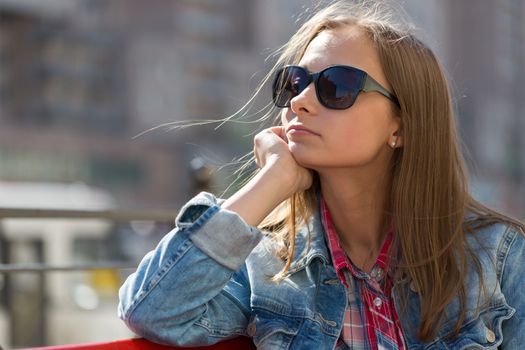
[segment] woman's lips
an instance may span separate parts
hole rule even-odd
[[[287,135],[292,136],[308,136],[306,135],[315,136],[320,136],[319,134],[301,125],[291,125],[286,128],[286,131]]]

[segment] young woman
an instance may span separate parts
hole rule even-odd
[[[450,94],[443,71],[431,50],[375,6],[337,2],[318,12],[296,32],[284,49],[274,71],[273,102],[281,111],[279,124],[256,135],[254,153],[260,171],[232,197],[224,201],[204,192],[187,203],[176,218],[176,226],[144,260],[120,289],[119,315],[134,332],[159,343],[191,346],[210,344],[241,335],[252,337],[255,345],[262,349],[518,349],[525,344],[525,242],[522,224],[483,206],[469,195],[456,133]]]

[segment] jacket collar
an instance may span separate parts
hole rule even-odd
[[[315,258],[319,258],[326,264],[331,263],[331,260],[326,241],[326,236],[321,218],[320,207],[320,200],[318,200],[318,204],[314,214],[309,221],[308,225],[304,225],[297,233],[296,238],[295,256],[289,271],[292,273],[303,268],[311,262]]]

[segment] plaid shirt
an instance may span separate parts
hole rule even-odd
[[[388,254],[393,238],[393,228],[389,229],[386,237],[377,259],[369,275],[354,265],[347,256],[341,245],[326,204],[323,199],[321,207],[323,224],[327,235],[328,244],[334,266],[338,276],[347,289],[348,303],[345,311],[343,327],[337,348],[344,349],[347,345],[350,349],[381,350],[404,350],[405,348],[402,331],[391,294],[391,290],[393,283],[392,277],[389,273],[389,258]]]

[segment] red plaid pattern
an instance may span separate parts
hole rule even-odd
[[[341,245],[326,204],[323,199],[321,207],[322,218],[333,263],[339,278],[348,290],[348,305],[345,313],[343,327],[339,341],[347,345],[350,349],[385,350],[404,350],[405,348],[402,331],[391,294],[393,282],[390,272],[389,257],[388,253],[393,239],[393,228],[391,227],[388,232],[377,259],[369,275],[356,267],[347,257]]]

